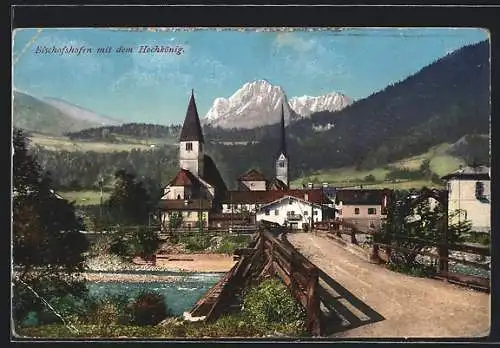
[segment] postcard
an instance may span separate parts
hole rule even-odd
[[[407,28],[51,28],[18,29],[13,32],[12,81],[13,218],[12,237],[12,337],[16,339],[181,339],[238,338],[298,339],[447,338],[488,336],[490,327],[491,201],[490,142],[490,33],[480,28]]]

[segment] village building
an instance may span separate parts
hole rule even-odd
[[[471,222],[473,231],[482,232],[491,232],[491,181],[490,168],[486,166],[477,166],[475,167],[464,167],[441,178],[447,181],[448,201],[448,212],[449,216],[454,216],[455,222],[467,220]],[[455,214],[458,210],[459,214]]]
[[[311,220],[314,222],[319,222],[323,220],[324,208],[323,204],[316,204],[304,199],[288,195],[287,195],[259,207],[256,212],[256,222],[264,221],[276,223],[282,226],[286,226],[292,229],[308,229],[311,224]]]
[[[161,225],[163,230],[171,227],[174,222],[174,218],[181,222],[179,227],[189,228],[198,227],[209,227],[211,213],[220,211],[220,202],[227,190],[226,185],[212,159],[204,153],[204,140],[193,91],[192,90],[185,119],[181,130],[179,142],[179,164],[180,170],[164,189],[164,194],[159,203]]]
[[[311,185],[302,189],[290,189],[289,175],[290,161],[286,146],[285,123],[283,105],[281,110],[280,133],[280,142],[275,161],[276,175],[268,181],[257,169],[251,169],[237,179],[237,190],[229,191],[212,159],[204,153],[204,138],[193,92],[192,91],[179,140],[179,171],[166,186],[162,197],[158,205],[162,230],[173,228],[202,229],[255,224],[259,221],[267,221],[290,225],[294,228],[303,228],[305,224],[336,218],[334,202],[326,191],[325,187],[315,188]],[[282,215],[265,214],[272,205],[274,214],[287,201],[289,205]],[[321,212],[316,212],[319,207]]]
[[[386,210],[388,199],[388,189],[337,189],[335,194],[336,210],[338,213],[337,219],[354,224],[359,230],[367,232],[371,230],[381,228],[383,219],[386,217]]]
[[[242,191],[266,191],[268,188],[268,183],[263,174],[255,169],[252,169],[238,178],[238,189]]]

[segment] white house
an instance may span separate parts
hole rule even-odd
[[[472,224],[472,230],[480,232],[491,232],[491,183],[490,168],[485,166],[479,166],[477,167],[466,167],[458,170],[443,177],[447,181],[448,199],[448,212],[450,216],[457,210],[462,212],[454,217],[458,220],[462,219],[469,220]]]
[[[263,220],[289,226],[293,229],[303,229],[305,225],[310,226],[312,216],[314,222],[321,222],[323,217],[322,206],[299,198],[288,195],[260,207],[256,213],[256,221],[258,222]]]

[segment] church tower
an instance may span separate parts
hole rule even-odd
[[[186,115],[182,128],[179,141],[180,150],[179,153],[179,162],[180,168],[188,170],[194,175],[199,177],[203,177],[203,165],[204,151],[203,146],[204,142],[200,120],[198,114],[194,96],[194,91],[192,91]]]
[[[278,158],[276,161],[276,178],[283,182],[289,188],[289,179],[288,175],[289,163],[288,157],[286,149],[285,128],[284,108],[282,103],[281,114],[281,118],[280,131],[281,135],[280,144],[280,148]]]

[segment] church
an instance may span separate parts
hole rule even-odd
[[[322,190],[313,188],[297,190],[290,189],[289,176],[289,156],[286,149],[285,122],[283,104],[281,110],[280,133],[280,143],[275,164],[276,176],[268,181],[258,170],[252,169],[238,178],[238,189],[234,191],[229,191],[213,160],[204,153],[204,138],[193,91],[192,91],[179,140],[179,170],[166,186],[158,206],[161,220],[162,230],[181,228],[189,228],[204,229],[222,227],[232,224],[255,224],[255,216],[263,206],[287,196],[300,198],[309,204],[323,205],[328,206],[333,202],[324,195]]]

